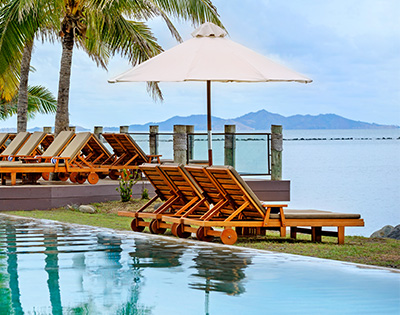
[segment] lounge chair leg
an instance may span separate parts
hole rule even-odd
[[[321,237],[322,227],[312,227],[311,229],[312,241],[315,242],[321,242]]]
[[[286,237],[286,227],[280,227],[280,236],[282,237]]]
[[[11,173],[11,185],[16,185],[16,173]]]
[[[292,239],[296,239],[297,237],[297,227],[291,227],[290,230],[290,236]]]
[[[343,245],[344,244],[345,236],[345,227],[343,226],[338,226],[338,243],[339,245]]]

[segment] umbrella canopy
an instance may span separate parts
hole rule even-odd
[[[253,51],[240,44],[234,42],[226,37],[227,33],[221,28],[210,22],[203,24],[191,34],[194,37],[168,50],[109,80],[110,83],[121,82],[130,82],[149,81],[162,82],[207,81],[207,102],[209,157],[210,164],[212,164],[211,135],[211,81],[220,82],[291,82],[310,83],[312,80]]]

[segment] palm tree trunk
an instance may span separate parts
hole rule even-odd
[[[69,97],[70,79],[72,63],[72,58],[74,42],[74,36],[72,32],[70,33],[66,33],[62,40],[62,54],[60,70],[59,81],[59,85],[57,105],[57,110],[55,120],[55,135],[58,135],[61,131],[68,130],[69,126],[69,112],[68,105]]]
[[[17,113],[17,132],[25,132],[27,128],[27,120],[28,98],[28,82],[30,67],[31,58],[33,46],[33,40],[26,42],[24,49],[21,63],[20,78],[19,92],[18,96]]]

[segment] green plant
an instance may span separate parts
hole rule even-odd
[[[142,201],[144,199],[149,199],[148,189],[146,188],[144,188],[142,192],[142,195],[141,197]]]
[[[123,169],[119,183],[119,187],[115,188],[120,194],[122,203],[123,202],[129,202],[132,196],[132,189],[133,185],[137,183],[140,179],[140,174],[136,171],[135,170],[134,174],[129,173],[126,169]]]

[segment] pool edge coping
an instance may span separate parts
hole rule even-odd
[[[205,242],[201,242],[197,240],[177,238],[178,237],[173,238],[170,236],[156,234],[136,232],[127,230],[118,230],[110,228],[93,226],[89,225],[75,223],[71,223],[48,219],[41,219],[37,218],[27,217],[3,213],[0,213],[0,216],[12,217],[20,219],[25,219],[35,221],[51,222],[55,222],[62,225],[67,225],[81,227],[88,227],[94,229],[103,230],[107,230],[114,233],[124,235],[132,235],[145,236],[172,241],[180,243],[189,243],[197,245],[195,246],[207,247],[211,246],[221,248],[228,248],[243,251],[252,251],[264,253],[279,254],[287,255],[289,256],[305,258],[311,260],[322,260],[327,261],[331,263],[342,264],[356,267],[362,269],[376,269],[390,272],[400,274],[400,269],[398,269],[387,267],[350,262],[325,258],[321,258],[312,256],[302,255],[287,253],[278,252],[267,250],[251,248],[246,247],[214,243]]]

